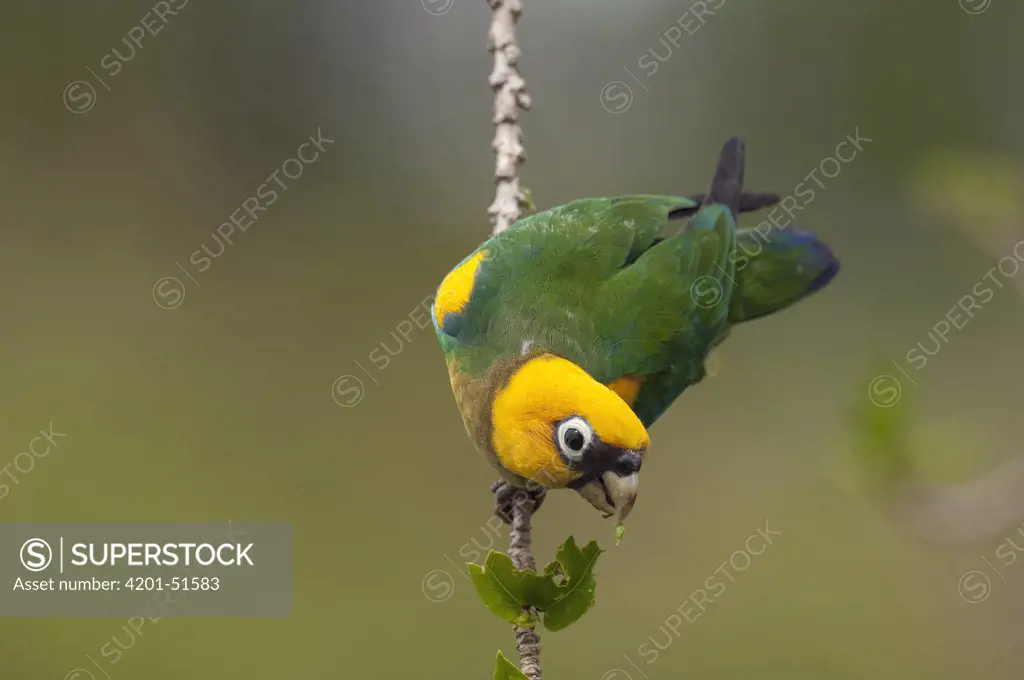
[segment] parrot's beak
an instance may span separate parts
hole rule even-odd
[[[633,473],[622,477],[614,472],[606,472],[600,477],[612,502],[613,511],[617,516],[617,523],[621,524],[631,511],[637,498],[639,479],[638,473]]]
[[[606,518],[616,514],[619,524],[630,514],[638,494],[639,474],[641,459],[641,452],[628,450],[622,451],[615,456],[613,465],[599,473],[594,474],[583,484],[576,489],[590,504],[603,513]]]

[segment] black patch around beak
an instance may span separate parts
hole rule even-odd
[[[625,477],[639,472],[642,464],[642,457],[640,452],[629,449],[622,449],[597,441],[585,453],[581,459],[572,463],[569,468],[583,472],[581,476],[568,484],[569,488],[578,489],[592,481],[602,482],[600,476],[606,472],[612,472],[621,477]]]

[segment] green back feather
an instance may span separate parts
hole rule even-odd
[[[750,249],[751,230],[737,231],[734,216],[725,205],[702,206],[682,233],[660,239],[672,211],[697,205],[687,198],[642,195],[613,198],[583,199],[530,216],[479,246],[489,253],[478,269],[469,303],[461,314],[447,316],[437,334],[449,359],[458,359],[460,370],[481,379],[496,358],[542,348],[573,361],[604,384],[626,375],[644,378],[634,409],[646,426],[652,424],[685,389],[704,377],[704,358],[734,323],[759,316],[791,303],[793,286],[776,287],[773,277],[799,258],[793,251],[800,239],[782,232],[770,248]],[[736,245],[748,245],[746,256]]]

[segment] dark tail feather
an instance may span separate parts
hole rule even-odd
[[[742,193],[745,165],[745,149],[743,143],[739,138],[733,137],[726,142],[722,149],[711,185],[703,202],[704,205],[715,204],[721,204],[729,207],[734,217],[738,217]]]
[[[779,200],[773,195],[743,194],[743,186],[745,166],[745,146],[739,138],[733,137],[726,142],[721,151],[716,169],[710,186],[706,194],[699,196],[700,206],[715,204],[728,206],[735,220],[744,208],[746,198],[746,204],[761,207],[760,203],[766,199]],[[671,219],[698,212],[699,208],[674,210],[668,217]]]
[[[739,213],[756,211],[777,204],[781,197],[777,193],[763,192],[745,192],[740,195]],[[706,194],[702,193],[687,197],[691,200],[700,205],[695,207],[680,208],[670,212],[669,219],[687,218],[692,216],[698,211],[701,204],[707,203]]]

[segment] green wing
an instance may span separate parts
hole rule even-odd
[[[438,323],[435,305],[434,322],[449,361],[457,357],[460,371],[481,377],[497,358],[535,350],[551,351],[574,362],[605,385],[625,376],[640,380],[641,386],[632,407],[646,426],[654,422],[687,387],[703,379],[705,358],[712,347],[724,339],[731,325],[774,313],[819,290],[837,275],[839,264],[828,248],[809,232],[764,222],[755,229],[737,233],[737,213],[773,204],[777,195],[743,193],[744,149],[741,141],[733,137],[724,146],[707,195],[694,199],[647,195],[581,200],[525,218],[478,248],[487,252],[474,273],[467,303]],[[693,216],[675,236],[661,237],[670,220]]]
[[[632,408],[646,425],[653,423],[687,387],[701,380],[704,375],[704,360],[726,326],[734,282],[736,224],[727,206],[713,205],[702,208],[682,233],[659,242],[637,259],[636,264],[614,276],[605,287],[614,302],[601,309],[605,328],[621,327],[625,319],[627,324],[611,349],[612,357],[622,357],[622,362],[613,363],[613,372],[639,377],[643,384]]]
[[[659,241],[673,211],[696,206],[687,198],[656,196],[629,196],[616,198],[584,199],[528,217],[479,247],[489,253],[477,270],[469,302],[459,315],[447,315],[438,336],[450,357],[458,357],[461,370],[481,376],[497,357],[541,348],[568,358],[604,384],[626,375],[640,378],[643,384],[634,408],[645,423],[653,422],[686,386],[703,377],[703,359],[727,320],[736,224],[725,206],[703,207],[684,232]]]

